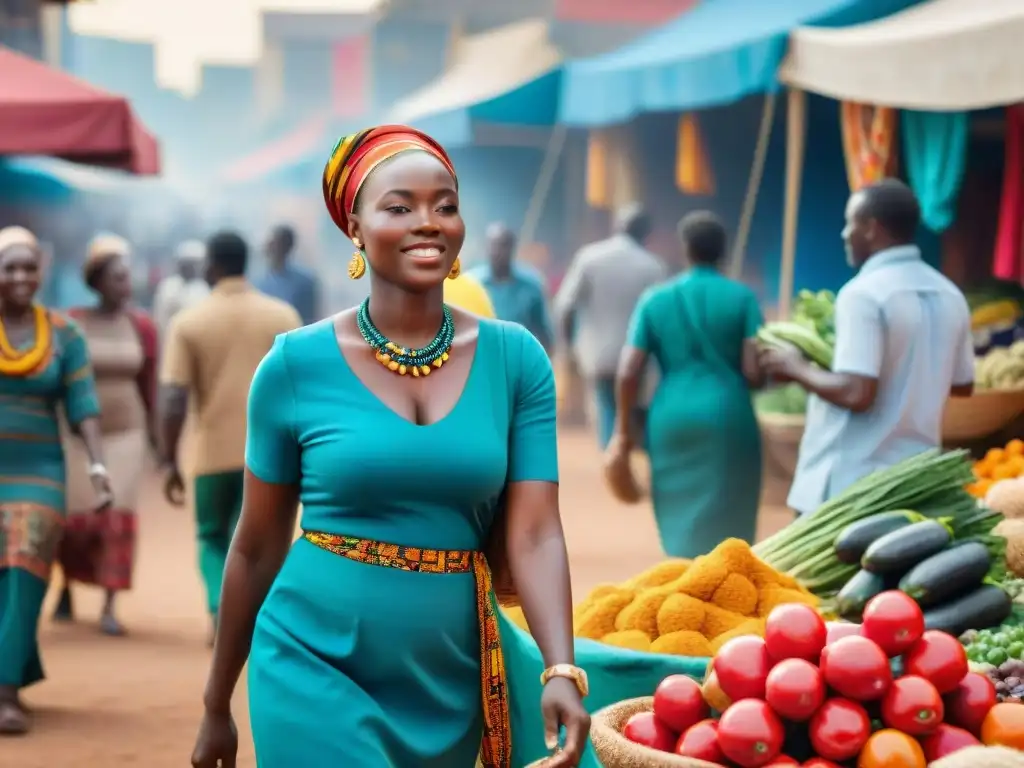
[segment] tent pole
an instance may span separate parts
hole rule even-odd
[[[565,145],[568,129],[565,124],[556,124],[553,128],[545,153],[544,159],[532,192],[522,226],[519,233],[518,242],[522,244],[532,242],[540,221],[544,205],[547,200],[554,177],[559,165],[563,149]]]
[[[786,175],[782,249],[780,272],[778,312],[780,319],[789,318],[794,286],[795,257],[798,228],[798,215],[804,159],[806,132],[806,92],[792,87],[788,92],[787,124]]]
[[[730,270],[731,277],[738,280],[742,275],[752,221],[755,213],[758,196],[761,185],[774,122],[776,99],[776,92],[772,91],[766,94],[759,131],[745,197],[733,249]]]

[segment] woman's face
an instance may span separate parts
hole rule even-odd
[[[0,252],[0,303],[16,309],[24,309],[31,304],[40,286],[41,274],[41,261],[39,252],[35,247],[24,245],[12,245]]]
[[[358,209],[352,216],[352,237],[362,244],[374,275],[409,291],[422,292],[441,285],[459,254],[465,238],[465,226],[459,210],[459,200],[454,179],[441,162],[425,152],[406,152],[379,166],[365,182],[359,194]]]
[[[112,304],[122,304],[128,302],[132,296],[132,274],[126,259],[122,256],[117,255],[112,257],[110,261],[100,275],[95,287],[97,292],[105,302]]]

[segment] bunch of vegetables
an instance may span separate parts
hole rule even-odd
[[[817,605],[817,598],[801,587],[796,580],[778,572],[755,557],[748,543],[738,539],[726,539],[711,552],[692,561],[668,560],[622,584],[597,586],[574,610],[574,628],[576,636],[638,651],[707,658],[732,637],[749,634],[763,635],[765,619],[776,605],[793,602]]]
[[[996,629],[965,632],[960,639],[973,666],[973,670],[986,675],[994,685],[1000,701],[1013,701],[1020,702],[1024,697],[1024,627],[1001,627]]]
[[[623,737],[646,747],[720,765],[754,768],[796,766],[834,768],[855,763],[860,768],[918,768],[967,747],[985,744],[1024,749],[1024,706],[997,702],[995,687],[984,675],[969,672],[966,653],[956,638],[943,632],[925,629],[924,617],[916,603],[900,591],[876,595],[865,611],[863,624],[826,624],[814,610],[798,604],[779,606],[768,618],[765,637],[748,636],[731,639],[715,656],[703,686],[684,676],[667,677],[655,690],[653,711],[635,714],[625,725]]]
[[[754,553],[770,566],[795,578],[807,589],[822,597],[832,597],[860,570],[856,563],[844,563],[837,558],[834,547],[836,537],[852,524],[885,512],[912,509],[926,519],[943,519],[952,529],[957,539],[975,535],[974,531],[994,523],[992,519],[979,513],[977,501],[964,489],[973,478],[967,451],[928,451],[863,478],[813,512],[803,516],[754,547]]]
[[[788,383],[777,386],[770,387],[756,393],[754,397],[755,410],[759,413],[770,414],[801,415],[805,413],[808,395],[805,389],[796,383]]]
[[[894,511],[877,515],[849,526],[837,537],[834,547],[837,559],[844,563],[857,565],[861,568],[840,591],[836,598],[837,613],[850,620],[858,620],[868,600],[887,589],[898,589],[910,596],[925,610],[925,624],[928,629],[938,629],[958,635],[967,630],[999,626],[1012,612],[1012,599],[1000,585],[1005,578],[1005,540],[990,533],[1003,518],[998,514],[980,506],[973,516],[959,521],[959,540],[953,541],[954,529],[947,519],[929,520],[912,511]]]
[[[1024,473],[1024,441],[1017,439],[1012,439],[1002,448],[993,448],[987,451],[984,457],[973,464],[974,481],[967,486],[967,491],[977,498],[984,498],[995,484],[1003,480],[1020,478]]]
[[[975,386],[979,389],[1012,390],[1024,388],[1024,341],[1017,341],[1008,347],[995,347],[985,354],[975,359]]]

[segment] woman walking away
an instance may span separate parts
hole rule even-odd
[[[700,212],[685,216],[678,229],[689,270],[665,284],[649,290],[635,310],[617,378],[616,428],[605,457],[610,476],[627,477],[631,449],[630,424],[647,358],[653,355],[663,372],[649,411],[646,440],[650,458],[653,507],[663,548],[669,556],[690,558],[707,552],[726,537],[754,540],[762,473],[759,430],[752,404],[750,389],[762,383],[752,339],[763,320],[754,294],[748,287],[719,273],[726,251],[726,233],[721,223],[710,213]]]
[[[73,440],[65,440],[65,454],[68,459],[68,507],[71,512],[59,556],[65,582],[54,619],[71,621],[73,613],[70,583],[77,582],[99,586],[107,592],[100,617],[100,631],[113,637],[125,633],[115,613],[116,593],[131,588],[136,536],[136,505],[145,468],[147,443],[151,444],[158,329],[146,313],[128,306],[132,296],[129,243],[117,236],[100,236],[92,241],[83,271],[84,282],[100,299],[95,307],[74,309],[69,312],[86,338],[100,402],[104,453],[110,465],[111,480],[118,507],[95,514],[95,494],[87,476],[82,444]]]
[[[454,169],[446,152],[426,135],[405,126],[383,126],[346,137],[335,146],[323,175],[324,197],[333,220],[357,247],[348,271],[356,279],[370,266],[370,296],[359,307],[279,337],[257,371],[250,388],[243,511],[227,558],[219,629],[205,698],[206,712],[191,762],[198,768],[234,765],[238,738],[229,712],[233,689],[248,656],[249,709],[257,761],[261,768],[357,766],[473,767],[479,755],[484,768],[512,768],[542,756],[513,751],[517,740],[545,733],[549,749],[557,749],[560,726],[565,728],[564,750],[551,757],[552,768],[578,765],[590,722],[581,700],[587,691],[586,676],[574,665],[569,570],[558,505],[555,393],[551,366],[541,344],[523,327],[476,316],[443,304],[443,282],[457,277],[465,232]],[[539,706],[532,672],[526,682],[508,673],[527,649],[500,631],[488,565],[481,550],[496,533],[545,665]],[[301,499],[304,535],[292,546],[297,503]],[[494,560],[496,585],[506,582],[500,558]]]
[[[112,503],[110,484],[103,460],[98,403],[85,340],[73,322],[34,303],[40,280],[41,255],[35,236],[21,227],[0,229],[0,735],[24,734],[31,724],[19,696],[20,689],[44,679],[37,644],[37,624],[51,569],[64,526],[65,508],[65,467],[57,410],[61,406],[71,426],[83,442],[97,507]]]

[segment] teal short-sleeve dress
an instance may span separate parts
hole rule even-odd
[[[419,427],[391,411],[354,375],[338,348],[332,321],[323,321],[280,336],[253,378],[249,399],[246,465],[264,482],[297,484],[301,490],[302,529],[425,549],[478,551],[484,546],[499,496],[509,481],[558,481],[554,378],[548,356],[533,336],[517,325],[481,318],[478,343],[464,391],[450,414],[434,424]],[[294,544],[257,617],[248,669],[251,723],[259,768],[388,768],[472,768],[479,752],[483,730],[480,633],[474,574],[410,571],[358,562],[326,550],[302,538]],[[542,734],[538,701],[531,688],[530,701],[517,701],[510,682],[513,735],[520,724]],[[512,766],[528,761],[513,753]]]
[[[651,496],[663,549],[670,556],[691,558],[709,551],[721,541],[732,536],[752,542],[755,535],[762,471],[760,432],[747,383],[742,372],[743,341],[754,336],[763,321],[754,291],[708,267],[695,267],[672,281],[648,290],[634,312],[628,334],[628,344],[656,358],[662,374],[648,413],[646,438],[651,467]]]

